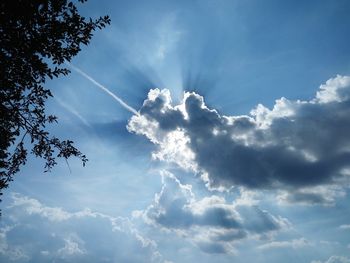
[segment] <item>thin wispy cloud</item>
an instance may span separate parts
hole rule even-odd
[[[183,32],[177,28],[176,27],[176,20],[178,19],[176,15],[175,14],[171,14],[167,16],[165,16],[160,24],[156,31],[157,31],[157,39],[155,45],[155,52],[153,56],[152,57],[156,58],[159,62],[163,61],[169,53],[175,49],[182,36]]]
[[[298,249],[312,245],[304,238],[299,238],[301,239],[295,239],[288,241],[275,241],[268,243],[262,245],[257,248],[264,250],[271,249],[289,248]]]
[[[83,123],[88,127],[92,127],[88,121],[75,109],[70,105],[69,105],[66,103],[61,99],[57,96],[54,97],[54,98],[58,103],[61,106],[69,112],[76,117]]]
[[[332,255],[332,256],[327,259],[328,260],[323,261],[319,260],[314,260],[310,262],[312,263],[350,263],[350,258],[344,256]]]

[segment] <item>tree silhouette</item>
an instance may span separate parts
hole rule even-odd
[[[45,171],[49,171],[56,163],[56,157],[62,157],[66,159],[72,156],[80,158],[84,166],[87,160],[86,156],[74,147],[72,140],[62,140],[50,135],[46,128],[47,124],[57,122],[56,116],[45,114],[45,101],[53,95],[49,89],[44,87],[45,81],[49,78],[56,78],[62,75],[67,75],[70,71],[63,67],[65,61],[69,61],[81,50],[81,46],[88,44],[95,30],[104,28],[111,21],[107,15],[94,20],[90,18],[86,19],[79,14],[76,5],[72,2],[64,0],[5,0],[0,3],[0,88],[0,198],[4,188],[8,187],[9,182],[13,180],[13,176],[19,171],[21,166],[26,163],[28,151],[36,156],[45,159]],[[86,0],[78,0],[83,4]],[[28,144],[30,149],[26,149]]]

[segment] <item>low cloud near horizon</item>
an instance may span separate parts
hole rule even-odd
[[[71,212],[59,207],[48,206],[36,199],[16,193],[11,193],[11,204],[6,208],[7,216],[0,224],[0,262],[7,262],[117,262],[144,262],[145,258],[149,262],[161,263],[169,262],[164,259],[157,249],[157,244],[151,239],[142,235],[133,223],[126,217],[116,217],[86,209],[79,211]]]

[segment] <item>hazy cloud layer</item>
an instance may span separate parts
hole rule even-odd
[[[287,219],[277,216],[272,215],[268,212],[261,209],[255,205],[243,205],[239,203],[228,203],[224,198],[214,195],[197,200],[191,186],[182,184],[175,176],[168,172],[163,171],[162,175],[163,185],[162,190],[156,195],[153,203],[144,211],[136,211],[133,216],[142,217],[147,223],[163,229],[173,231],[179,235],[188,239],[194,243],[202,250],[209,253],[235,253],[234,243],[238,241],[248,238],[258,239],[271,237],[278,231],[288,229],[290,224]]]
[[[128,218],[114,217],[86,209],[78,212],[69,212],[59,208],[46,206],[37,200],[13,193],[12,204],[6,209],[6,217],[2,221],[0,227],[0,262],[7,262],[101,262],[166,262],[158,251],[156,242],[142,235]]]
[[[310,262],[313,263],[350,263],[350,259],[346,257],[342,256],[334,256],[336,255],[332,256],[327,260],[325,261],[318,261],[320,260]]]
[[[210,188],[228,189],[234,186],[241,186],[251,189],[284,189],[289,195],[284,201],[306,203],[331,203],[336,193],[317,191],[317,187],[324,185],[337,185],[347,179],[350,172],[350,138],[350,77],[338,75],[321,86],[313,99],[306,101],[293,101],[283,98],[277,100],[273,108],[269,109],[260,104],[247,115],[241,116],[224,116],[206,106],[203,97],[195,93],[185,93],[183,101],[179,105],[173,106],[169,90],[154,89],[150,91],[139,114],[132,117],[128,125],[129,131],[144,135],[159,147],[153,154],[153,158],[175,163],[184,168],[200,174]]]

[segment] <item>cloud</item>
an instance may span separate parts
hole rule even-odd
[[[79,237],[73,235],[72,237],[72,235],[65,238],[64,239],[64,243],[65,241],[64,247],[60,248],[57,252],[57,254],[64,258],[76,255],[81,255],[86,254],[86,250],[83,248],[82,247],[84,243]]]
[[[291,248],[296,249],[302,248],[308,246],[310,246],[310,243],[304,238],[299,238],[301,239],[296,239],[285,241],[275,241],[268,243],[262,245],[257,248],[264,250],[269,249],[270,249]]]
[[[292,101],[285,98],[278,99],[271,110],[260,104],[247,115],[241,116],[224,116],[206,106],[203,97],[195,93],[186,92],[180,105],[173,105],[169,91],[156,89],[150,91],[138,115],[133,116],[128,123],[128,130],[146,137],[159,147],[153,154],[154,159],[175,163],[181,167],[199,174],[210,189],[228,189],[237,186],[252,190],[261,189],[283,189],[291,195],[285,201],[317,204],[325,202],[331,203],[335,196],[326,191],[325,196],[316,195],[317,187],[327,185],[348,185],[347,179],[350,173],[350,166],[348,161],[350,157],[350,121],[348,117],[350,113],[350,77],[338,75],[321,86],[314,99],[307,101]]]
[[[8,208],[22,207],[26,213],[30,215],[35,214],[37,214],[49,220],[50,221],[62,221],[70,219],[70,218],[75,216],[79,216],[81,214],[76,214],[67,212],[65,211],[61,208],[53,207],[49,207],[45,206],[38,201],[38,200],[27,197],[17,193],[12,193],[11,197],[12,197],[13,202],[12,203]]]
[[[333,206],[338,198],[343,197],[347,194],[346,193],[342,186],[338,185],[325,185],[319,186],[299,189],[291,191],[281,191],[277,198],[280,204],[288,205],[289,204],[318,205],[329,206]]]
[[[13,194],[11,204],[6,209],[6,215],[3,219],[0,226],[0,262],[16,261],[37,262],[116,262],[166,262],[158,250],[156,242],[140,233],[136,227],[128,218],[111,216],[86,209],[78,212],[69,212],[60,208],[47,206],[35,199],[18,194]]]
[[[175,27],[177,20],[175,13],[172,13],[172,14],[165,16],[162,20],[159,26],[157,27],[156,32],[155,48],[154,57],[160,62],[164,60],[168,54],[169,53],[173,51],[180,40],[183,33],[183,32],[178,29]]]
[[[1,228],[0,229],[0,257],[1,259],[1,255],[6,255],[7,258],[12,261],[22,260],[23,259],[27,261],[28,257],[20,246],[10,246],[8,243],[7,237],[7,233],[12,230],[14,226],[6,226]]]
[[[328,260],[324,261],[318,261],[320,260],[314,261],[310,262],[312,263],[350,263],[350,259],[346,257],[340,256],[331,256]]]
[[[350,224],[346,224],[339,226],[339,229],[346,230],[350,229]]]
[[[204,251],[210,253],[226,253],[235,252],[234,243],[241,240],[249,238],[259,239],[271,236],[279,231],[288,229],[290,224],[285,218],[273,215],[255,205],[244,205],[231,203],[227,203],[225,199],[219,196],[213,195],[200,199],[196,199],[191,186],[182,184],[174,175],[166,171],[162,171],[162,177],[163,185],[161,191],[155,195],[154,201],[146,210],[134,212],[134,216],[141,217],[149,224],[167,231],[171,231],[183,237],[188,239]]]

